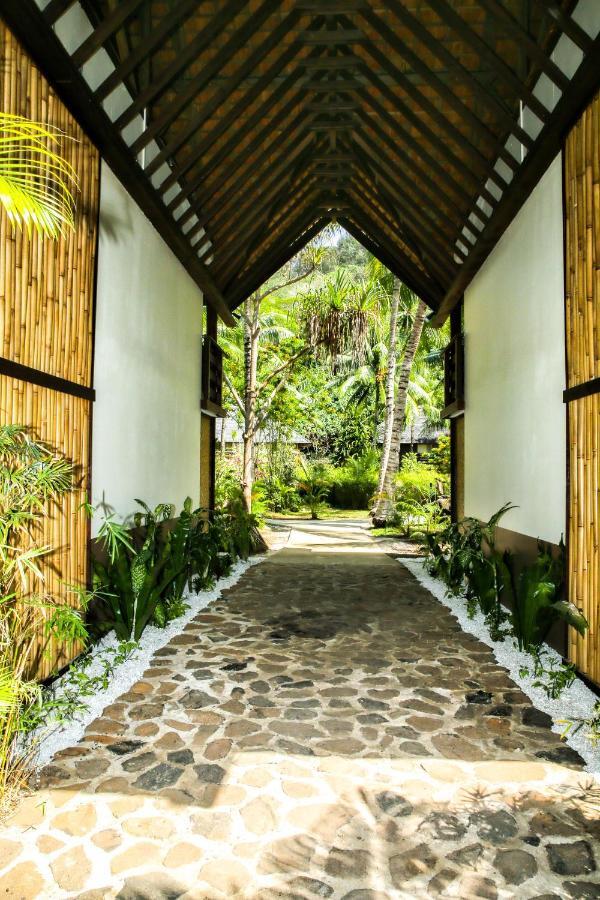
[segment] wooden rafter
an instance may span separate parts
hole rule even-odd
[[[438,322],[447,314],[558,150],[565,129],[600,84],[599,43],[572,16],[574,4],[555,0],[528,0],[527,26],[505,0],[430,0],[416,5],[400,0],[257,0],[179,1],[162,5],[136,0],[50,0],[41,13],[35,0],[2,0],[3,15],[132,194],[223,317],[281,263],[331,218],[336,218],[438,310]],[[90,32],[69,54],[53,31],[53,25],[78,4],[90,18]],[[566,34],[584,58],[572,77],[552,57],[560,36]],[[99,85],[85,83],[86,64],[103,48],[115,67]],[[102,104],[123,85],[131,99],[112,122]],[[547,108],[535,84],[543,74],[562,95],[554,108]],[[127,144],[121,134],[137,133]],[[521,115],[525,106],[535,119]]]

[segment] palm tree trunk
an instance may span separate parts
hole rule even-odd
[[[244,365],[245,375],[243,452],[242,475],[242,488],[244,504],[248,512],[251,511],[254,474],[254,443],[256,435],[257,368],[258,364],[258,350],[260,331],[258,322],[260,301],[254,295],[246,300],[244,314]]]
[[[373,524],[377,527],[383,527],[393,517],[393,489],[394,479],[398,471],[402,428],[404,423],[408,386],[413,365],[420,341],[424,325],[427,310],[427,306],[423,301],[419,300],[410,335],[407,342],[401,364],[392,425],[389,454],[386,468],[382,481],[382,486],[373,516]]]
[[[399,279],[395,277],[393,286],[390,311],[388,357],[388,365],[385,390],[386,402],[384,434],[377,492],[382,493],[384,479],[388,464],[390,453],[394,412],[397,339],[397,328],[401,283]]]

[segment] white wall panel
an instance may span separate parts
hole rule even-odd
[[[504,518],[502,526],[527,535],[557,543],[565,527],[566,454],[566,423],[562,392],[565,386],[562,176],[561,159],[557,157],[465,293],[466,401],[465,426],[465,513],[485,519],[508,500],[520,506]]]
[[[198,503],[200,472],[200,393],[202,298],[198,288],[106,164],[102,164],[94,381],[97,394],[93,424],[92,487],[94,502],[104,501],[123,517],[134,510],[133,498],[139,497],[152,505],[164,501],[180,504],[188,493]]]

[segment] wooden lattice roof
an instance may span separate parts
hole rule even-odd
[[[49,0],[41,14],[33,0],[3,0],[2,13],[96,140],[102,152],[225,319],[233,309],[329,221],[338,221],[427,301],[441,319],[449,311],[558,150],[565,130],[600,82],[600,39],[578,23],[574,0],[81,0]],[[67,17],[80,4],[93,25],[88,37],[68,52],[61,41]],[[100,81],[94,73],[94,62],[104,50],[110,63]],[[118,91],[128,99],[116,112],[111,103]]]

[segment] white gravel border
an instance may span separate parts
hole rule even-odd
[[[557,722],[577,718],[590,718],[598,698],[578,677],[556,700],[550,699],[542,689],[533,685],[534,676],[522,678],[518,671],[525,666],[531,670],[532,660],[530,655],[520,650],[515,641],[508,638],[503,642],[495,642],[491,638],[483,615],[479,609],[471,619],[467,614],[466,599],[463,595],[454,596],[448,593],[444,583],[427,572],[423,558],[398,558],[398,562],[408,569],[431,594],[451,611],[464,631],[472,634],[493,650],[496,660],[509,671],[510,676],[538,709],[550,715],[554,722],[552,730],[561,735],[565,726]],[[565,742],[580,754],[586,763],[586,771],[600,778],[600,747],[593,747],[582,729],[575,735],[569,734]],[[542,646],[548,653],[548,662],[552,659],[561,660],[560,655],[546,644]]]
[[[53,727],[51,722],[27,737],[31,741],[37,745],[33,760],[36,767],[40,767],[48,763],[56,753],[79,742],[89,724],[102,714],[103,710],[137,681],[148,666],[154,653],[182,632],[184,626],[212,602],[219,599],[223,591],[235,585],[249,568],[262,562],[267,556],[252,556],[249,560],[235,562],[229,575],[218,580],[213,589],[194,593],[187,590],[183,598],[189,607],[183,615],[169,623],[165,628],[147,626],[141,638],[139,648],[113,672],[108,689],[92,696],[81,698],[87,707],[67,723]],[[89,677],[103,673],[103,667],[99,661],[94,661],[94,657],[108,648],[117,648],[119,643],[113,630],[94,646],[91,652],[92,660],[85,670]],[[61,696],[61,683],[65,675],[54,684],[55,696]]]

